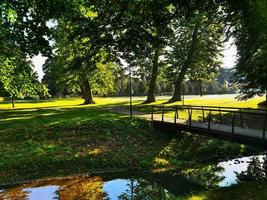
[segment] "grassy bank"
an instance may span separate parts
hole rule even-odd
[[[126,116],[109,112],[107,111],[110,107],[127,105],[127,99],[123,98],[114,99],[106,98],[104,99],[96,99],[98,104],[85,106],[80,105],[82,99],[69,99],[33,102],[29,102],[25,101],[17,103],[17,109],[7,109],[7,104],[0,104],[3,108],[0,113],[0,182],[28,179],[64,174],[69,174],[86,172],[92,170],[101,170],[121,168],[140,168],[144,169],[151,168],[155,169],[162,168],[168,169],[175,168],[193,167],[214,162],[226,157],[248,154],[252,150],[243,145],[233,144],[201,136],[192,135],[187,133],[181,133],[177,139],[168,137],[164,134],[158,133],[150,127],[150,123],[137,119],[131,120]]]
[[[256,200],[261,200],[266,199],[267,195],[266,187],[267,183],[267,181],[255,181],[253,182],[247,182],[227,188],[222,188],[209,192],[201,197],[203,200],[207,199],[216,200],[234,199],[245,200],[251,199]]]

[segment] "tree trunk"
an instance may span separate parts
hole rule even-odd
[[[82,83],[82,96],[84,99],[84,103],[82,104],[94,104],[95,102],[94,103],[93,98],[90,84],[88,80],[83,80]]]
[[[15,102],[14,95],[12,95],[11,100],[12,104],[12,108],[15,108]]]
[[[175,88],[171,100],[170,98],[170,102],[181,101],[182,99],[181,88],[182,90],[182,83],[186,74],[188,69],[192,63],[194,53],[196,49],[197,39],[198,24],[197,26],[196,24],[193,31],[192,38],[190,48],[188,52],[187,57],[177,78],[175,82]]]
[[[172,102],[177,101],[181,101],[182,99],[182,83],[184,79],[184,77],[186,73],[187,68],[185,67],[183,67],[181,71],[178,76],[178,77],[175,82],[175,86],[173,94],[171,99],[169,100]]]
[[[147,98],[145,102],[143,103],[150,103],[155,102],[156,98],[155,100],[155,95],[156,83],[158,72],[158,65],[160,52],[160,48],[158,47],[156,47],[154,51],[154,56],[152,68],[152,73],[150,82],[149,87]]]
[[[151,103],[156,101],[155,96],[156,83],[157,79],[158,71],[159,58],[160,54],[160,47],[161,49],[160,42],[160,37],[162,32],[162,28],[161,25],[158,24],[157,28],[156,26],[156,37],[154,42],[155,42],[153,46],[154,48],[154,56],[152,64],[152,72],[150,81],[149,86],[147,98],[145,102],[143,103]]]

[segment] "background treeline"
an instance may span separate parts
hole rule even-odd
[[[241,94],[239,99],[246,99],[258,95],[265,95],[267,88],[267,0],[223,0],[219,1],[209,0],[161,0],[157,1],[143,0],[124,1],[88,0],[46,0],[42,1],[30,0],[1,0],[0,5],[0,80],[2,87],[11,97],[13,104],[15,98],[34,98],[78,94],[84,99],[84,104],[94,103],[93,95],[126,95],[129,90],[129,68],[132,72],[133,94],[138,95],[146,94],[145,103],[156,102],[156,95],[171,94],[169,102],[180,101],[183,93],[190,94],[229,93],[235,92],[237,86]],[[221,69],[221,62],[223,46],[231,38],[237,49],[237,60],[234,73]],[[48,58],[43,68],[45,75],[41,84],[37,79],[29,59],[40,53]]]
[[[231,78],[233,74],[233,70],[225,68],[220,68],[216,74],[214,80],[185,80],[183,84],[183,93],[186,95],[195,95],[218,94],[233,94],[238,92],[238,88]],[[110,85],[109,89],[103,91],[97,90],[93,90],[93,94],[96,96],[126,96],[130,94],[130,86],[129,75],[124,68],[120,68],[120,70],[118,70],[113,74],[114,78]],[[81,92],[79,88],[73,87],[73,85],[59,84],[54,77],[54,80],[50,73],[46,73],[42,80],[43,84],[47,85],[50,92],[51,97],[57,98],[69,96],[80,96]],[[147,80],[141,78],[134,75],[132,77],[132,95],[143,96],[147,94],[148,90],[148,84]],[[172,95],[174,89],[172,84],[161,74],[156,85],[156,95]],[[92,86],[97,89],[99,86],[97,84]]]

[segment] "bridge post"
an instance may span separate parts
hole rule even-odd
[[[222,116],[221,113],[221,108],[219,106],[219,124],[221,124],[221,120]]]
[[[165,108],[166,107],[162,106],[162,122],[164,122],[164,116]]]
[[[153,114],[154,116],[154,106],[152,104],[151,115],[151,119],[152,123],[154,119]]]
[[[204,109],[202,105],[202,118],[203,124],[205,122],[205,118]]]
[[[175,126],[176,124],[177,121],[176,121],[178,118],[178,108],[176,104],[175,109],[174,122]]]
[[[192,108],[190,112],[190,108],[188,106],[188,111],[189,121],[189,125],[191,128],[192,124]]]
[[[235,120],[235,112],[233,113],[232,124],[232,133],[234,136],[234,132]]]
[[[208,130],[210,130],[211,118],[211,110],[210,110],[208,118]]]

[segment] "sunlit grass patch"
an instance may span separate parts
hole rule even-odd
[[[0,182],[8,179],[40,177],[47,175],[60,174],[70,174],[78,172],[84,172],[89,169],[132,168],[140,168],[144,169],[149,168],[162,167],[168,169],[185,164],[194,164],[198,162],[204,162],[230,154],[237,155],[245,153],[248,151],[244,146],[236,145],[203,137],[179,133],[179,139],[172,139],[163,134],[153,132],[154,131],[146,121],[135,118],[131,121],[128,116],[112,112],[113,107],[117,107],[125,109],[129,109],[129,100],[126,96],[121,98],[96,98],[97,104],[89,105],[81,105],[83,99],[62,99],[47,101],[40,101],[36,102],[26,101],[17,102],[17,109],[3,108],[11,105],[4,102],[0,103],[0,144]],[[152,107],[146,105],[140,104],[143,100],[139,98],[134,101],[134,109],[149,113]],[[154,104],[164,103],[165,99]],[[172,115],[174,113],[167,113],[167,116]]]

